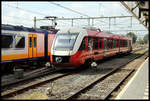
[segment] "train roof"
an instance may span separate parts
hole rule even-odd
[[[21,26],[17,26],[5,24],[2,24],[1,30],[2,28],[2,30],[6,30],[19,31],[32,32],[43,33],[44,31],[48,31],[50,33],[55,33],[55,34],[58,32],[56,31],[53,29],[54,30],[49,30],[37,28],[35,29],[36,28],[32,28]]]
[[[84,29],[80,27],[71,27],[67,28],[69,27],[65,27],[61,29],[58,33],[59,34],[63,34],[67,33],[66,34],[71,33],[75,33],[78,34],[79,33]]]
[[[101,37],[110,38],[121,39],[130,40],[132,39],[126,36],[117,35],[112,33],[102,32],[100,32],[88,30],[87,33],[88,31],[88,35],[93,36]]]
[[[126,36],[117,35],[109,32],[103,32],[99,30],[97,29],[99,28],[91,27],[71,27],[67,28],[69,27],[65,27],[61,29],[58,33],[59,34],[63,34],[67,33],[65,34],[73,33],[77,33],[77,34],[81,32],[81,31],[85,31],[86,30],[88,35],[91,36],[96,36],[110,38],[121,39],[125,39],[130,40],[132,39]]]

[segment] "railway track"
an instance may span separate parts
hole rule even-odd
[[[16,95],[22,93],[24,91],[29,90],[27,89],[32,89],[36,87],[44,84],[50,82],[54,81],[58,79],[66,76],[72,74],[72,72],[70,73],[63,74],[57,75],[56,75],[53,77],[42,80],[38,80],[37,82],[33,82],[25,85],[21,85],[21,86],[14,89],[6,90],[5,91],[1,93],[2,98],[5,98],[10,97],[16,94]],[[114,69],[102,77],[101,77],[97,79],[93,82],[89,84],[88,83],[85,87],[74,93],[70,96],[69,96],[64,99],[72,99],[74,98],[82,92],[89,88],[98,82],[102,81],[103,80],[114,73],[122,67],[126,65],[127,63],[126,64],[122,64],[124,65],[117,67],[119,68]],[[129,61],[128,63],[141,56],[144,54],[140,55]],[[45,73],[45,75],[47,75],[50,73]],[[27,81],[25,80],[21,81],[19,81],[22,82]],[[13,84],[17,84],[19,83],[19,82],[17,83],[17,82]],[[39,77],[43,76],[41,75],[39,76],[37,77]],[[5,85],[5,87],[7,86],[9,85]],[[33,79],[32,77],[31,81]],[[131,71],[132,72],[135,70]],[[78,72],[73,72],[76,73]],[[108,95],[109,97],[109,94]]]
[[[132,70],[121,70],[117,71],[114,73],[113,73],[110,75],[109,76],[100,78],[96,83],[90,85],[90,88],[89,86],[86,90],[86,87],[82,92],[78,92],[80,93],[76,95],[72,97],[72,96],[67,99],[76,99],[78,100],[83,99],[87,100],[85,99],[91,99],[95,100],[100,99],[104,99],[102,100],[108,99],[111,94],[114,90],[114,89],[118,87],[121,83],[122,82],[135,71],[134,69]],[[121,76],[119,78],[119,79],[116,80],[117,75]],[[121,73],[125,72],[123,76]]]
[[[64,100],[78,99],[78,96],[80,96],[82,92],[83,95],[84,93],[84,92],[88,91],[90,89],[98,83],[100,83],[104,81],[109,77],[115,74],[116,73],[122,68],[129,63],[145,54],[147,52],[144,52],[144,53],[132,59],[126,63],[107,73],[103,76],[99,78],[98,78],[92,82],[88,84],[83,88],[76,92],[70,96],[69,96]],[[112,89],[104,92],[98,93],[101,94],[102,94],[101,97],[98,97],[98,99],[104,99],[104,100],[109,98],[109,97],[113,91],[119,87],[131,74],[136,70],[134,69],[130,70],[129,70],[125,76],[118,82],[117,83]],[[81,99],[84,99],[84,97],[81,97]],[[101,95],[97,95],[99,96],[100,96]],[[96,90],[98,90],[97,88]]]
[[[47,75],[50,73],[55,73],[56,71],[60,71],[58,70],[53,70],[49,68],[40,68],[42,69],[38,69],[32,72],[28,73],[23,76],[26,78],[21,79],[17,79],[13,78],[15,79],[10,79],[4,80],[2,79],[1,87],[4,87],[5,89],[5,87],[20,83],[20,82],[24,82],[25,81],[34,79],[42,76]],[[132,52],[132,53],[140,50],[141,49],[139,49],[134,49]],[[12,77],[8,77],[6,78],[10,78]]]
[[[21,79],[16,79],[13,74],[13,77],[12,75],[4,77],[3,77],[1,85],[1,87],[4,87],[5,89],[5,87],[13,85],[24,81],[33,79],[37,77],[39,77],[43,75],[43,76],[49,73],[51,73],[55,72],[55,71],[49,68],[42,68],[38,69],[28,73],[24,73],[24,77]]]
[[[37,76],[37,75],[31,78],[24,79],[16,82],[5,85],[3,85],[3,87],[1,95],[4,99],[5,98],[10,97],[16,95],[18,92],[18,94],[24,92],[22,91],[27,91],[28,89],[32,89],[36,87],[44,84],[48,82],[51,82],[58,79],[68,75],[72,75],[74,73],[82,72],[78,70],[74,72],[64,73],[60,73],[60,74],[58,73],[64,70],[57,70],[52,72],[51,71],[47,72],[47,71]],[[7,88],[8,86],[9,88],[9,89]],[[39,79],[37,80],[34,79]],[[17,89],[16,87],[17,84]],[[56,74],[57,73],[59,74]],[[43,78],[45,79],[42,79]],[[9,87],[10,86],[12,87]],[[13,88],[14,87],[16,88]]]

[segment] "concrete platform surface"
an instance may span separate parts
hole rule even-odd
[[[149,99],[149,64],[148,66],[149,62],[149,58],[147,58],[137,71],[135,74],[127,84],[126,86],[125,84],[125,86],[115,99]]]

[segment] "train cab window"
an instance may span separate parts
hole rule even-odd
[[[93,48],[93,38],[92,37],[88,37],[88,50],[92,50]]]
[[[101,50],[102,46],[102,38],[100,38],[99,41],[99,47]]]
[[[79,50],[85,50],[86,46],[86,38],[84,36],[84,39],[83,39],[81,44]]]
[[[16,34],[15,39],[15,48],[24,48],[25,46],[25,37],[23,36],[17,36]]]
[[[13,36],[9,35],[1,35],[2,40],[1,38],[2,49],[3,48],[12,48],[13,46]]]
[[[98,38],[96,36],[94,39],[94,49],[98,49]]]

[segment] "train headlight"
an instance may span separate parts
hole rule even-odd
[[[62,61],[62,57],[56,57],[55,59],[56,63],[61,63]]]

